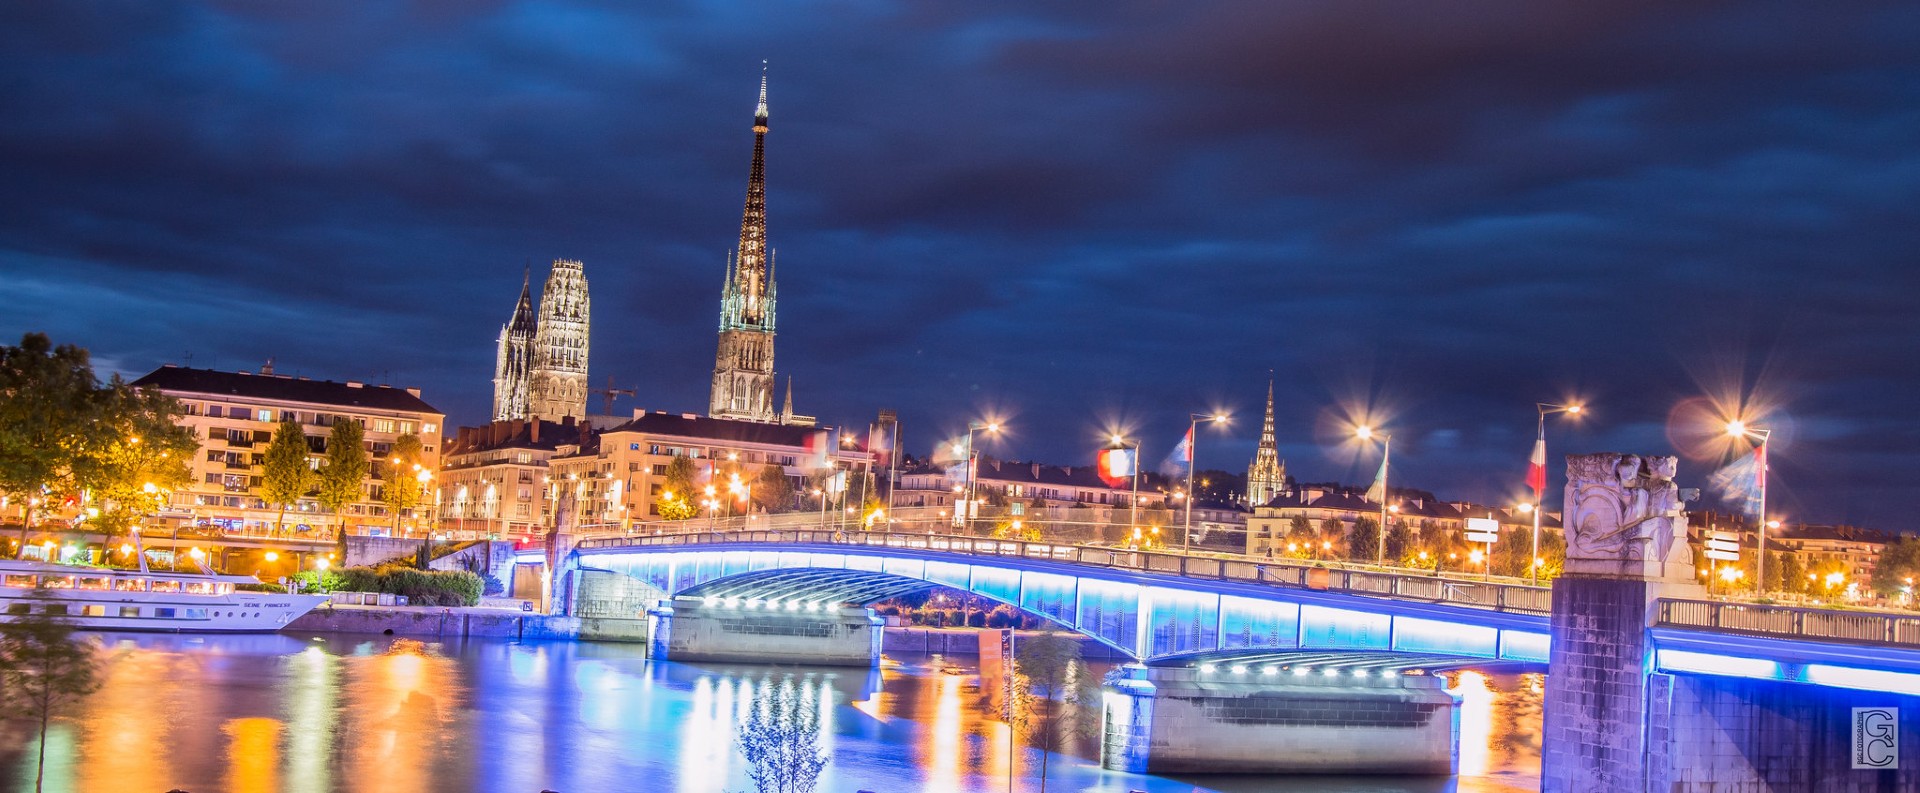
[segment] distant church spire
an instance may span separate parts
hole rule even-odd
[[[497,349],[493,419],[499,421],[527,418],[528,414],[533,363],[536,322],[530,290],[530,267],[523,275],[523,288],[509,321],[502,326],[497,342]]]
[[[1273,380],[1270,376],[1265,412],[1260,439],[1255,457],[1247,472],[1247,500],[1250,506],[1265,505],[1285,490],[1285,467],[1278,459],[1275,427],[1274,394]]]
[[[765,188],[765,138],[768,128],[767,81],[765,63],[753,125],[755,141],[737,248],[730,254],[720,313],[719,338],[709,411],[712,417],[771,423],[779,420],[773,409],[773,362],[777,291],[772,283],[771,255],[767,243]]]

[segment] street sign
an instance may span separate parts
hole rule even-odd
[[[1711,560],[1720,561],[1737,561],[1739,557],[1739,546],[1737,537],[1731,533],[1721,532],[1714,532],[1707,535],[1705,541],[1705,557]]]
[[[1465,537],[1469,542],[1480,543],[1492,543],[1498,540],[1498,522],[1490,518],[1467,518],[1466,523],[1467,531]]]

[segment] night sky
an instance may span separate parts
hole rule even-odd
[[[1148,459],[1165,457],[1193,411],[1233,410],[1229,431],[1201,430],[1201,467],[1246,468],[1270,369],[1275,373],[1281,453],[1297,478],[1368,482],[1379,454],[1343,440],[1350,416],[1368,412],[1394,434],[1394,481],[1460,499],[1507,502],[1519,494],[1539,401],[1590,400],[1588,421],[1550,424],[1550,451],[1681,451],[1681,485],[1702,486],[1731,449],[1709,419],[1739,405],[1774,434],[1772,500],[1786,519],[1912,528],[1920,443],[1920,7],[1912,4],[1426,3],[607,3],[459,3],[9,4],[0,10],[0,334],[37,330],[92,348],[102,369],[137,375],[163,363],[254,369],[271,356],[280,372],[418,386],[458,424],[485,421],[497,331],[512,309],[524,266],[583,259],[593,296],[592,379],[640,389],[617,407],[705,412],[725,257],[738,234],[762,59],[770,61],[769,230],[781,284],[777,371],[795,377],[797,410],[863,428],[881,407],[898,408],[912,452],[989,414],[1011,427],[993,454],[1085,465],[1109,426],[1145,439]]]

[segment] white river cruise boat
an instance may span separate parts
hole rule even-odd
[[[0,560],[0,621],[37,609],[46,609],[70,619],[78,628],[90,630],[235,633],[277,631],[326,600],[324,596],[237,591],[237,586],[259,582],[248,576],[119,570],[64,565],[28,560]],[[51,600],[34,600],[33,589],[44,584]]]

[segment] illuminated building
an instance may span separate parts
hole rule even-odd
[[[1285,463],[1278,458],[1275,425],[1273,385],[1270,380],[1261,435],[1254,459],[1246,472],[1247,505],[1255,507],[1265,504],[1286,491]]]
[[[518,419],[476,427],[460,427],[445,447],[440,475],[440,501],[443,529],[500,536],[544,532],[550,513],[548,494],[549,460],[562,445],[580,443],[583,427],[569,419],[560,422]]]
[[[523,289],[512,317],[501,329],[497,343],[496,372],[494,383],[493,421],[523,419],[527,416],[534,343],[535,319],[530,292],[530,274],[523,277]]]
[[[779,423],[774,407],[774,345],[777,293],[774,279],[773,256],[767,244],[764,169],[764,142],[768,127],[765,74],[754,119],[755,141],[747,195],[736,249],[730,255],[721,304],[718,347],[713,375],[709,411],[709,417],[764,423]]]
[[[569,417],[582,421],[586,416],[590,323],[590,297],[581,261],[556,259],[546,280],[536,311],[530,295],[530,281],[523,278],[523,289],[510,320],[502,326],[497,343],[492,419],[496,421],[527,419],[558,421]]]

